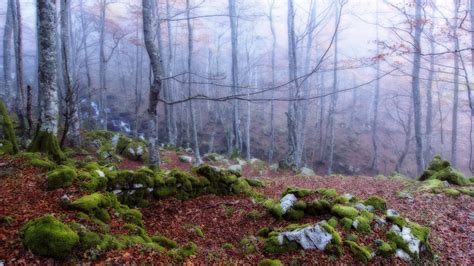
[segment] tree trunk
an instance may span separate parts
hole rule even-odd
[[[271,74],[272,80],[271,86],[274,87],[275,85],[275,71],[276,65],[275,67],[276,53],[276,36],[275,29],[273,21],[273,10],[275,1],[273,0],[271,4],[268,18],[269,20],[272,37],[272,41],[271,64]],[[274,129],[275,113],[274,92],[275,91],[271,90],[270,114],[270,144],[268,158],[268,162],[270,165],[273,161],[275,145],[275,127]]]
[[[237,23],[236,4],[236,0],[229,0],[229,14],[231,31],[232,59],[232,94],[236,96],[239,92],[239,77],[238,54],[238,34]],[[233,119],[232,117],[233,125],[233,147],[234,151],[229,152],[241,152],[242,148],[242,142],[240,130],[240,125],[239,102],[236,98],[233,101]]]
[[[372,124],[372,142],[374,151],[372,165],[372,169],[375,175],[379,174],[378,155],[378,145],[377,141],[378,141],[377,137],[378,129],[378,114],[379,110],[378,109],[379,105],[380,83],[379,79],[380,77],[380,60],[378,57],[380,52],[379,45],[379,32],[378,21],[379,23],[378,17],[379,11],[378,4],[378,0],[376,3],[376,47],[376,79],[375,92],[373,100],[373,106],[374,110]]]
[[[153,0],[142,0],[143,18],[143,24],[145,45],[150,59],[151,66],[153,73],[153,82],[150,87],[148,108],[147,112],[148,128],[147,136],[149,144],[148,149],[150,166],[154,168],[159,168],[160,160],[159,151],[157,146],[158,142],[157,115],[157,107],[161,88],[162,72],[160,62],[160,52],[157,45],[155,43],[158,23],[153,13]]]
[[[3,39],[3,61],[4,83],[4,90],[3,94],[8,105],[9,102],[10,94],[12,90],[11,59],[11,50],[13,27],[13,13],[12,8],[13,10],[12,4],[14,0],[8,0],[7,4],[6,19],[4,30]]]
[[[65,157],[60,148],[56,137],[58,130],[58,118],[59,114],[58,107],[58,91],[56,81],[56,74],[57,70],[56,59],[56,47],[57,43],[56,32],[56,2],[48,0],[37,0],[37,16],[39,59],[38,77],[39,81],[40,115],[39,125],[32,142],[29,151],[36,152],[44,152],[50,155],[54,159],[58,161],[63,161]]]
[[[434,53],[436,52],[434,42],[430,42],[430,50],[431,54],[429,58],[429,62],[430,62],[428,78],[427,83],[427,93],[426,95],[427,99],[426,122],[425,128],[426,142],[424,153],[424,161],[427,162],[431,161],[432,157],[432,149],[431,145],[432,135],[433,125],[432,127],[433,107],[433,98],[432,94],[433,86],[433,80],[435,72],[435,58]],[[434,28],[434,23],[431,23],[429,31],[430,36],[433,36]]]
[[[106,105],[106,97],[105,93],[106,87],[106,71],[105,48],[105,21],[107,0],[101,0],[100,9],[100,13],[99,26],[100,30],[99,43],[99,78],[100,82],[99,95],[99,124],[102,129],[107,130]]]
[[[452,115],[452,133],[451,138],[452,136],[451,147],[451,163],[455,168],[457,165],[457,138],[458,116],[459,94],[459,56],[458,52],[454,53],[454,75],[453,79],[454,87],[453,106]],[[459,51],[459,39],[457,35],[458,19],[457,20],[460,5],[459,0],[454,0],[455,10],[454,23],[453,27],[454,45],[454,51],[458,51]]]
[[[92,80],[90,72],[88,46],[87,41],[86,24],[84,19],[83,2],[85,0],[80,0],[80,16],[82,35],[82,39],[81,41],[84,48],[84,65],[85,65],[87,84],[86,82],[87,104],[88,104],[87,111],[87,123],[89,127],[89,128],[93,128],[92,123],[93,123],[92,104]]]
[[[192,84],[193,62],[193,29],[191,24],[190,11],[190,0],[186,0],[187,16],[188,41],[188,97],[191,98],[192,96]],[[195,154],[196,164],[202,164],[202,160],[200,154],[199,144],[198,139],[196,122],[194,109],[193,106],[193,101],[189,99],[188,105],[190,116],[191,122],[191,126],[193,142],[193,149]]]
[[[415,30],[415,34],[413,40],[414,49],[414,54],[412,72],[412,92],[414,111],[415,144],[415,150],[417,170],[417,175],[421,173],[424,168],[423,151],[423,147],[421,121],[422,117],[421,108],[420,83],[420,70],[421,52],[421,48],[420,41],[421,43],[422,23],[422,0],[416,0]]]

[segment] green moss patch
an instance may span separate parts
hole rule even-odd
[[[263,259],[259,261],[258,266],[282,266],[284,265],[280,260],[276,259]]]
[[[28,222],[21,230],[21,236],[23,244],[34,253],[41,256],[57,258],[64,258],[70,254],[79,241],[79,236],[70,228],[51,215],[47,215]]]
[[[333,214],[338,216],[342,218],[346,217],[349,218],[354,218],[359,215],[359,211],[353,207],[337,204],[332,207],[331,211]]]
[[[68,187],[72,185],[77,176],[76,170],[73,168],[68,166],[62,165],[57,168],[49,173],[48,174],[48,188],[51,189],[64,188]]]
[[[448,183],[463,186],[469,183],[467,178],[460,172],[452,167],[448,161],[444,160],[438,155],[436,155],[430,164],[427,168],[419,178],[420,181],[431,179],[435,179],[450,182]]]
[[[345,241],[344,243],[349,246],[351,251],[355,256],[357,258],[362,262],[366,263],[373,257],[372,252],[368,247],[363,246],[359,245],[355,242],[351,241]]]
[[[387,208],[387,206],[386,201],[382,198],[378,196],[372,196],[370,197],[364,201],[365,206],[366,205],[370,205],[374,207],[376,209],[382,210],[386,210]]]

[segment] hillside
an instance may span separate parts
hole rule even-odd
[[[431,179],[423,182],[410,180],[400,175],[371,177],[365,176],[313,176],[297,175],[289,171],[276,171],[257,159],[247,162],[240,159],[232,160],[217,154],[207,155],[205,163],[216,167],[202,166],[193,168],[190,162],[194,154],[178,149],[161,149],[162,168],[159,172],[144,168],[140,158],[109,148],[107,158],[101,157],[106,145],[101,145],[98,149],[89,147],[79,153],[71,151],[66,166],[58,166],[40,154],[22,153],[16,156],[3,155],[0,159],[0,258],[6,263],[22,263],[87,262],[104,263],[183,262],[195,264],[218,263],[256,264],[264,259],[276,259],[286,264],[316,263],[323,264],[335,263],[406,264],[415,263],[472,264],[474,217],[474,204],[472,187],[462,187]],[[51,238],[50,244],[56,241],[64,247],[63,240],[55,239],[51,232],[33,232],[32,226],[25,228],[25,223],[48,214],[53,215],[55,221],[70,228],[71,239],[77,238],[66,251],[49,251],[44,253],[34,245],[34,233]],[[312,226],[319,225],[333,237],[323,252],[313,248],[305,250],[294,241],[285,241],[281,246],[272,242],[277,235]],[[402,228],[411,228],[414,236],[419,237],[414,229],[420,229],[422,233],[418,243],[419,252],[402,261],[399,250],[411,251],[390,234],[395,224]],[[283,195],[297,196],[298,200],[282,217],[279,202]],[[90,144],[103,134],[94,133],[88,138]],[[352,223],[347,224],[348,220],[368,225],[365,229]],[[139,140],[130,140],[126,147],[136,146]],[[67,176],[72,176],[71,184],[63,184]],[[348,213],[338,211],[336,206],[349,209]],[[370,202],[375,207],[362,210],[361,206],[368,207]],[[59,171],[61,178],[51,178]],[[321,207],[325,201],[330,205]],[[389,212],[398,211],[399,216]],[[348,215],[354,209],[357,213]]]

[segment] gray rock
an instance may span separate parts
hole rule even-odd
[[[270,165],[269,169],[272,171],[276,172],[276,170],[277,172],[279,168],[278,164],[273,164],[271,165]]]
[[[246,161],[241,159],[237,159],[237,161],[240,166],[244,166],[248,164],[247,163]]]
[[[112,138],[111,141],[114,148],[117,146],[120,136],[119,134],[115,134]]]
[[[280,201],[280,204],[283,210],[283,213],[286,213],[288,209],[289,209],[296,203],[297,199],[295,195],[290,193],[290,194],[285,195]]]
[[[401,249],[396,249],[396,251],[395,255],[405,261],[410,262],[412,258],[411,257],[411,256]]]
[[[100,177],[105,177],[105,173],[103,171],[99,170],[95,170],[95,171],[99,176]]]
[[[306,167],[302,167],[300,170],[300,175],[303,176],[315,176],[315,172],[311,169]]]
[[[360,211],[365,210],[371,212],[375,211],[374,210],[374,207],[370,205],[365,205],[361,203],[358,203],[354,205],[354,209],[355,208]]]
[[[386,212],[386,215],[390,217],[396,217],[400,215],[396,210],[392,209],[388,209]]]
[[[390,230],[394,232],[398,235],[401,236],[407,245],[411,253],[415,254],[419,254],[420,250],[421,241],[414,236],[411,232],[411,229],[407,227],[402,227],[402,229],[396,225],[393,225]]]
[[[242,166],[239,164],[235,164],[237,165],[232,165],[228,167],[228,170],[232,172],[234,172],[240,174],[242,173]]]
[[[295,241],[305,250],[309,249],[313,249],[324,250],[329,242],[332,240],[332,235],[325,231],[318,223],[313,226],[308,227],[300,229],[294,231],[284,232],[279,234],[278,238],[280,245],[283,244],[284,237],[290,241]]]
[[[179,160],[182,162],[191,163],[193,162],[193,158],[191,156],[181,155],[180,157],[179,155]]]

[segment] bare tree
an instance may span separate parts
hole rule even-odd
[[[13,13],[12,8],[13,10],[12,4],[14,0],[8,0],[7,3],[6,18],[3,37],[3,61],[4,83],[4,91],[3,93],[7,103],[9,99],[12,88],[11,67],[11,49],[13,29]]]
[[[454,74],[453,78],[454,88],[453,104],[452,117],[451,154],[451,162],[453,166],[457,166],[457,148],[458,116],[459,94],[459,54],[456,52],[454,55]],[[454,44],[454,51],[460,51],[459,50],[459,39],[457,35],[458,21],[458,16],[460,5],[460,0],[454,0],[454,21],[452,27],[453,36]]]
[[[270,5],[268,18],[270,26],[272,36],[271,67],[271,86],[274,87],[275,85],[275,71],[276,65],[275,67],[276,53],[276,36],[274,24],[273,19],[273,11],[275,3],[275,0],[272,0]],[[270,145],[268,155],[268,162],[271,163],[273,162],[274,151],[275,147],[275,128],[274,124],[275,120],[275,102],[273,101],[274,95],[274,90],[271,90],[270,117]]]

